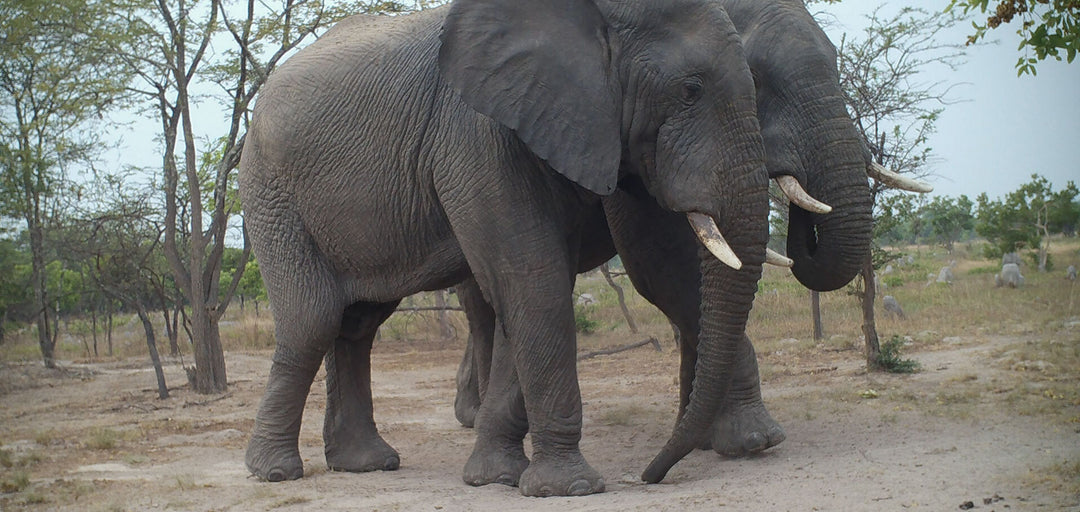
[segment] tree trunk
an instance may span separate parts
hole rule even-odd
[[[180,348],[178,343],[179,335],[179,320],[182,314],[182,310],[183,306],[182,301],[178,301],[174,307],[171,323],[167,325],[167,331],[169,336],[170,350],[171,355],[176,356],[180,354]]]
[[[205,306],[199,307],[193,304],[190,320],[192,327],[196,368],[194,386],[196,392],[207,394],[224,392],[227,388],[227,380],[225,363],[220,338],[217,319]]]
[[[815,341],[822,340],[824,337],[821,313],[820,304],[820,292],[811,289],[811,300],[813,323],[813,338]]]
[[[49,316],[49,301],[46,286],[46,272],[44,258],[43,236],[40,225],[32,221],[29,226],[32,258],[32,283],[35,305],[38,309],[36,320],[38,335],[39,347],[41,351],[45,368],[55,368],[54,350],[55,346],[51,332],[51,328]]]
[[[110,299],[107,303],[106,331],[107,349],[107,355],[111,358],[113,355],[113,342],[112,338],[113,330],[113,322],[114,314],[112,301]]]
[[[142,303],[135,306],[138,315],[143,325],[150,357],[155,371],[158,389],[159,399],[165,399],[169,397],[169,393],[156,344],[156,338],[153,325],[149,315]]]
[[[638,328],[635,321],[632,317],[626,304],[623,289],[613,280],[607,263],[604,263],[600,268],[603,275],[608,284],[615,290],[621,310],[627,322],[630,331],[635,334],[638,333]]]
[[[98,309],[100,305],[100,298],[95,305],[91,309],[92,331],[93,347],[93,355],[95,359],[99,356],[98,349],[98,336],[97,317]]]
[[[444,290],[435,290],[435,302],[437,310],[437,316],[441,340],[449,340],[454,337],[452,328],[449,322],[448,316],[446,308],[447,304]]]
[[[865,339],[865,352],[868,369],[874,370],[879,368],[880,347],[874,313],[874,306],[876,293],[872,257],[868,256],[861,272],[863,283],[862,304],[863,322],[862,329]]]
[[[1041,233],[1042,240],[1040,244],[1038,257],[1039,257],[1038,271],[1044,274],[1047,270],[1047,266],[1048,254],[1050,246],[1050,234],[1048,228],[1048,204],[1044,204],[1040,212],[1036,218],[1035,226]]]

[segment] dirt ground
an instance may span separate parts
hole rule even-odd
[[[473,489],[459,477],[474,440],[472,431],[459,426],[453,415],[454,378],[463,343],[378,343],[374,355],[375,412],[382,434],[402,454],[400,471],[353,474],[328,472],[322,455],[321,424],[326,395],[318,379],[309,398],[300,443],[308,475],[300,481],[271,484],[251,479],[243,464],[244,449],[269,367],[270,352],[226,354],[231,390],[219,396],[196,395],[183,385],[184,371],[175,361],[166,369],[173,397],[157,400],[152,370],[141,360],[104,364],[63,363],[64,370],[47,372],[38,363],[0,367],[0,439],[7,454],[7,476],[21,466],[29,481],[21,490],[0,495],[0,510],[512,510],[677,511],[714,509],[775,511],[950,510],[1080,510],[1080,401],[1030,377],[1056,363],[1016,356],[1029,344],[1080,343],[1080,326],[1050,336],[954,338],[911,348],[907,355],[921,362],[924,371],[913,375],[866,374],[858,350],[809,350],[789,357],[782,341],[760,351],[766,403],[788,434],[785,443],[751,459],[734,460],[698,450],[676,465],[662,484],[645,485],[637,477],[666,440],[675,417],[677,354],[668,342],[661,354],[647,347],[580,362],[585,418],[582,452],[607,480],[607,493],[581,498],[523,498],[515,488],[494,485]]]

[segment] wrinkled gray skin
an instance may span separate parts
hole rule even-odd
[[[634,3],[611,0],[458,0],[451,6],[400,17],[355,17],[344,21],[279,68],[266,83],[255,108],[240,167],[240,187],[246,221],[275,316],[277,348],[246,456],[246,465],[258,477],[275,481],[303,476],[297,442],[304,402],[315,375],[325,357],[327,390],[324,437],[327,464],[334,470],[361,471],[398,468],[399,456],[380,436],[374,424],[370,380],[370,349],[376,330],[405,295],[446,287],[472,277],[491,306],[506,341],[495,345],[516,375],[492,375],[492,384],[519,379],[523,414],[485,406],[476,418],[477,441],[464,476],[468,483],[517,482],[525,495],[573,495],[603,491],[605,482],[580,454],[581,408],[571,296],[583,227],[601,199],[625,182],[673,217],[696,211],[714,219],[744,265],[734,271],[698,247],[703,313],[695,394],[669,440],[642,478],[656,482],[702,438],[726,395],[764,259],[768,208],[764,149],[755,112],[754,87],[737,32],[719,5],[703,0]],[[527,460],[520,436],[506,436],[505,423],[527,416],[534,456]]]
[[[812,214],[792,204],[788,254],[795,262],[793,273],[805,286],[821,292],[840,288],[853,278],[870,253],[871,205],[865,169],[870,162],[858,131],[846,111],[838,77],[835,49],[800,0],[718,0],[740,31],[757,88],[757,112],[765,137],[769,176],[794,175],[810,194],[835,208],[830,214]],[[701,297],[697,292],[698,266],[692,237],[679,226],[678,220],[658,216],[635,223],[634,208],[627,208],[627,196],[617,194],[604,200],[611,234],[635,287],[669,317],[682,333],[691,333],[682,346],[680,412],[689,402],[695,376]],[[784,441],[783,428],[768,414],[761,398],[757,364],[749,340],[743,338],[730,391],[711,428],[711,445],[717,452],[731,456],[754,454]],[[459,370],[455,414],[464,425],[471,424],[485,387],[493,328],[488,308],[474,291],[460,296],[470,319],[469,345]],[[601,222],[592,222],[598,229],[586,238],[582,255],[592,254],[578,270],[588,270],[612,257],[614,248]],[[638,236],[642,233],[679,233],[659,239]]]
[[[696,356],[700,315],[700,262],[696,249],[697,241],[686,222],[678,216],[663,210],[644,194],[635,194],[628,183],[611,196],[603,199],[603,209],[598,208],[592,221],[587,223],[581,251],[580,272],[592,269],[618,253],[636,289],[668,316],[684,335],[682,343],[684,368],[688,357]],[[755,354],[749,339],[744,337],[738,348],[735,372],[727,395],[716,417],[704,448],[709,446],[726,456],[741,456],[759,452],[783,441],[785,436],[782,428],[768,413],[761,398],[760,382]],[[455,287],[468,319],[470,328],[466,351],[457,374],[458,391],[455,400],[455,415],[463,425],[471,427],[481,404],[488,399],[488,376],[493,365],[499,370],[500,361],[492,362],[492,346],[497,332],[494,315],[473,281],[467,281]],[[681,412],[689,400],[690,387],[684,385]],[[520,417],[510,428],[527,429],[527,421]]]

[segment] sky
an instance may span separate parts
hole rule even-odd
[[[921,81],[955,84],[948,97],[955,103],[947,105],[930,140],[935,158],[927,181],[936,188],[932,195],[958,196],[963,194],[972,199],[985,191],[991,199],[1001,197],[1029,181],[1032,174],[1037,173],[1049,179],[1056,191],[1071,180],[1080,184],[1080,58],[1072,64],[1048,59],[1038,64],[1038,75],[1017,77],[1015,63],[1021,54],[1016,50],[1019,40],[1013,27],[1005,26],[992,32],[988,38],[998,43],[967,48],[966,62],[953,71],[946,68],[927,70]],[[114,156],[118,165],[161,166],[158,144],[147,139],[147,134],[156,134],[161,128],[154,120],[139,119],[119,134],[125,142]],[[881,3],[870,0],[846,0],[838,4],[812,7],[812,11],[824,11],[835,16],[835,23],[826,24],[826,32],[837,45],[843,32],[858,36],[867,24],[865,16]],[[207,135],[225,133],[228,121],[215,103],[208,101],[197,109],[198,127],[212,126]],[[879,13],[888,16],[906,4],[932,11],[944,8],[949,0],[910,0],[903,2],[886,2]],[[966,21],[944,32],[942,36],[963,43],[972,30]]]
[[[1030,180],[1033,172],[1045,176],[1057,191],[1070,180],[1080,185],[1080,58],[1069,64],[1048,58],[1037,65],[1038,76],[1017,76],[1015,64],[1021,53],[1017,51],[1020,40],[1013,26],[1001,26],[986,37],[998,42],[967,48],[966,62],[953,71],[946,68],[929,70],[921,81],[930,82],[941,80],[956,85],[948,96],[957,103],[947,105],[936,125],[937,131],[931,136],[930,145],[936,158],[928,181],[935,189],[933,195],[958,196],[963,194],[972,199],[984,191],[991,198],[1002,197]],[[847,0],[835,5],[811,8],[832,13],[838,23],[825,28],[835,45],[843,32],[858,36],[867,24],[865,17],[880,3],[866,0]],[[910,0],[886,3],[879,14],[890,15],[903,6],[920,7],[930,11],[943,9],[949,0]],[[968,21],[941,32],[942,36],[962,44],[973,31]]]

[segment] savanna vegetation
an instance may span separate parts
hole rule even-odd
[[[428,2],[250,2],[236,12],[220,1],[0,0],[0,396],[60,379],[93,379],[94,364],[158,367],[143,383],[163,399],[174,389],[227,396],[226,355],[245,354],[268,358],[273,346],[273,324],[255,260],[247,248],[235,187],[235,167],[242,148],[250,103],[268,72],[294,49],[353,12],[399,13],[426,7]],[[862,277],[844,290],[812,296],[782,268],[766,269],[749,325],[766,381],[795,372],[831,368],[836,357],[899,371],[920,371],[907,359],[961,340],[1013,337],[995,360],[1033,384],[1001,385],[995,399],[1029,414],[1062,413],[1062,405],[1080,406],[1080,308],[1075,281],[1066,279],[1067,268],[1080,264],[1080,193],[1074,183],[1055,184],[1034,173],[1029,182],[1000,198],[899,195],[875,183],[875,252]],[[957,21],[957,15],[905,9],[893,19],[871,19],[868,30],[839,42],[841,70],[851,109],[877,162],[904,174],[925,178],[930,170],[929,136],[946,100],[947,84],[922,84],[914,79],[924,66],[956,66],[960,45],[935,43],[935,31]],[[31,438],[39,449],[0,451],[0,505],[56,503],[58,498],[39,493],[31,479],[63,456],[45,453],[53,446],[78,447],[77,458],[93,452],[121,453],[134,466],[145,456],[132,447],[152,433],[199,430],[199,425],[153,423],[136,432],[91,426],[58,432],[48,425],[5,427],[0,442]],[[611,266],[636,329],[632,333],[616,292],[598,272],[580,276],[575,294],[589,294],[595,301],[575,306],[582,352],[618,347],[654,337],[668,350],[677,341],[666,319],[634,291],[615,260]],[[381,329],[376,350],[460,349],[468,327],[453,295],[428,293],[409,298]],[[1052,56],[1072,60],[1076,49],[1076,2],[1005,2],[973,39],[1018,16],[1027,51],[1018,69],[1034,73],[1037,60]],[[102,169],[102,154],[112,149],[102,135],[120,111],[142,113],[160,125],[160,133],[146,136],[160,146],[160,167]],[[940,415],[982,399],[977,378],[938,392],[927,412]],[[994,287],[1003,254],[1020,253],[1026,284],[1015,290]],[[195,99],[220,105],[228,123],[208,138],[190,108]],[[996,1],[952,1],[953,11],[984,11]],[[881,297],[889,295],[902,305],[906,319],[884,311]],[[72,483],[61,500],[75,501],[94,490]],[[784,219],[777,215],[772,247],[783,247]],[[901,393],[885,396],[901,408],[918,401]],[[1079,482],[1077,467],[1065,465],[1056,473]],[[184,367],[183,378],[167,380],[164,369]],[[872,335],[882,346],[861,356]],[[946,267],[953,279],[937,282]],[[181,477],[178,488],[194,485]]]

